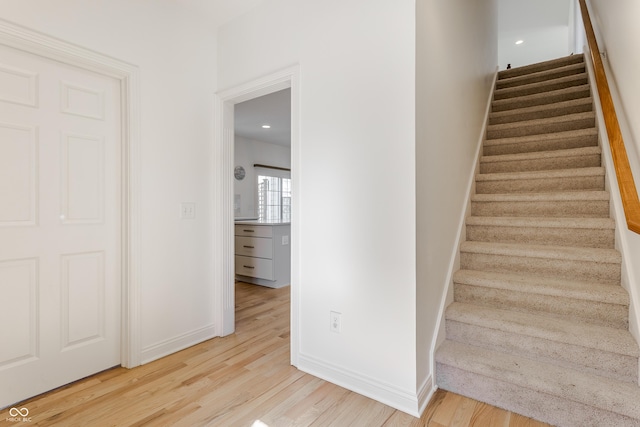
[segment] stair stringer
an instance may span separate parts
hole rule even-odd
[[[445,322],[445,311],[447,307],[454,300],[453,289],[453,275],[460,267],[460,248],[462,243],[466,241],[466,218],[470,216],[471,212],[471,195],[475,193],[476,177],[480,169],[480,158],[487,131],[495,87],[498,79],[499,67],[496,67],[490,92],[488,96],[485,112],[484,124],[478,139],[475,155],[474,166],[468,178],[465,209],[461,212],[456,239],[456,243],[452,251],[445,284],[445,288],[441,298],[436,326],[436,334],[431,344],[430,353],[430,369],[432,380],[432,390],[437,389],[435,373],[435,356],[436,350],[442,342],[446,339]],[[422,402],[420,409],[421,414],[424,410],[428,402]]]
[[[615,240],[615,248],[622,254],[621,284],[629,294],[630,299],[629,312],[629,330],[636,341],[640,344],[640,264],[632,262],[631,254],[640,254],[640,236],[628,230],[626,226],[626,220],[622,203],[606,129],[601,124],[605,122],[598,92],[593,64],[588,58],[590,53],[585,46],[585,61],[587,68],[589,80],[593,95],[594,110],[596,114],[596,126],[598,130],[599,142],[602,152],[602,158],[605,168],[605,188],[611,194],[610,212],[616,223]],[[618,112],[618,119],[625,141],[633,141],[625,115],[619,112],[623,111],[618,91],[612,79],[609,79],[609,88]],[[640,161],[635,150],[629,150],[629,160],[636,179],[640,174]],[[606,74],[612,75],[607,63],[605,60]]]

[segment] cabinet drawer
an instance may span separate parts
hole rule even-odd
[[[255,258],[236,255],[235,258],[235,270],[237,275],[266,279],[267,280],[273,280],[273,262],[271,259]]]
[[[236,236],[235,239],[235,254],[246,256],[273,259],[273,247],[271,238]]]
[[[272,226],[247,225],[237,224],[235,226],[235,235],[240,236],[246,236],[265,237],[269,238],[272,237]]]

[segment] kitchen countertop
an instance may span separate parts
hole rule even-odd
[[[271,225],[275,226],[282,225],[290,225],[290,222],[276,221],[271,221],[255,219],[253,220],[237,220],[236,219],[235,224],[242,225]]]

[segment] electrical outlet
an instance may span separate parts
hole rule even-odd
[[[285,246],[289,244],[289,237],[288,235],[284,235],[283,237],[282,235],[282,245]]]
[[[330,330],[335,333],[341,333],[341,313],[340,313],[332,311],[330,313]]]
[[[195,219],[195,212],[196,206],[195,202],[182,202],[180,205],[180,219]]]

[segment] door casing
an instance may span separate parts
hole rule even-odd
[[[292,190],[291,247],[291,332],[290,336],[291,352],[291,364],[297,366],[299,350],[299,321],[300,251],[299,236],[300,214],[300,195],[298,190],[301,183],[300,169],[299,106],[299,85],[300,75],[299,66],[295,65],[279,71],[217,93],[215,97],[215,135],[212,153],[214,193],[213,198],[214,219],[212,240],[214,249],[214,297],[216,336],[227,336],[235,331],[234,247],[234,214],[233,207],[234,185],[234,104],[252,99],[291,87],[291,168]]]

